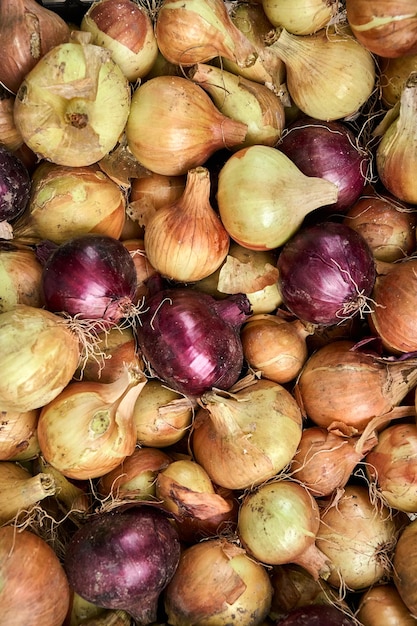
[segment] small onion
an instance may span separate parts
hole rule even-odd
[[[12,242],[4,242],[3,240],[0,244],[0,312],[4,312],[13,308],[18,304],[23,304],[35,307],[39,307],[43,306],[43,297],[41,284],[42,278],[42,267],[33,249],[19,246]]]
[[[415,626],[416,620],[410,613],[400,596],[394,584],[390,582],[386,584],[376,585],[363,593],[360,599],[357,613],[356,615],[360,622],[364,626],[380,626],[382,623],[385,626]]]
[[[413,617],[417,620],[417,588],[415,584],[415,579],[417,568],[417,555],[416,546],[417,520],[413,520],[405,527],[399,537],[395,548],[393,560],[393,581],[403,601]]]
[[[262,6],[268,18],[275,27],[282,27],[294,34],[301,35],[306,35],[311,34],[327,26],[336,15],[338,3],[334,0],[327,1],[325,0],[261,0]]]
[[[330,325],[369,309],[367,302],[371,294],[376,279],[376,269],[373,255],[365,239],[357,232],[345,225],[335,222],[325,222],[300,229],[286,244],[280,253],[278,259],[279,278],[278,283],[284,304],[294,315],[307,322],[314,324]]]
[[[31,443],[36,438],[36,433],[40,410],[35,408],[34,410],[19,412],[7,412],[3,411],[0,415],[0,460],[5,461],[10,459],[14,459],[17,455],[22,454],[30,448]]]
[[[101,514],[83,524],[73,535],[67,547],[64,565],[70,584],[79,595],[96,605],[108,608],[126,610],[141,626],[156,622],[159,596],[174,575],[180,556],[180,545],[176,529],[166,515],[156,507],[141,504]]]

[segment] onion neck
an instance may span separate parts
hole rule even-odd
[[[252,310],[251,309],[251,304],[246,294],[232,294],[222,300],[215,301],[214,306],[217,314],[226,322],[237,329],[246,321],[251,317]]]
[[[331,570],[329,560],[323,552],[322,553],[313,541],[309,545],[298,558],[294,559],[293,562],[302,567],[312,575],[315,580],[321,578],[325,580],[330,576]]]

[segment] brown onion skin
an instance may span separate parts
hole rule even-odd
[[[360,600],[358,610],[356,617],[359,619],[362,626],[393,626],[415,626],[416,620],[410,613],[401,598],[395,586],[392,581],[386,584],[377,585],[372,587],[363,594]]]
[[[1,622],[2,626],[27,626],[31,624],[35,626],[61,626],[69,608],[70,600],[70,590],[68,581],[62,566],[55,552],[42,538],[27,530],[18,530],[13,526],[2,526],[0,530],[0,592]]]
[[[417,619],[417,587],[416,583],[417,565],[417,520],[414,520],[405,528],[399,538],[394,552],[393,563],[393,581],[403,601],[412,615]]]

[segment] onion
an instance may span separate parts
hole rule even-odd
[[[156,59],[158,50],[151,17],[144,7],[131,0],[102,0],[90,6],[85,13],[81,22],[81,29],[92,34],[92,43],[109,49],[112,54],[112,58],[119,66],[128,80],[133,82],[145,76],[153,65]]]
[[[356,616],[360,621],[363,626],[380,626],[382,623],[385,626],[415,626],[416,620],[410,613],[400,596],[394,584],[390,582],[386,584],[377,585],[370,588],[365,592],[361,596]]]
[[[182,553],[177,570],[164,593],[164,604],[169,624],[176,626],[196,624],[200,623],[209,626],[227,626],[231,624],[242,626],[260,624],[267,615],[271,605],[272,589],[266,569],[250,557],[242,548],[223,538],[212,538],[186,548]]]
[[[29,173],[26,166],[20,158],[0,144],[0,222],[9,222],[13,223],[24,211],[28,203],[31,185],[31,181]]]
[[[412,616],[417,620],[417,588],[415,584],[415,579],[417,564],[416,540],[417,526],[417,520],[413,520],[405,527],[399,537],[395,548],[393,560],[393,581],[402,599]]]
[[[82,319],[97,320],[107,326],[118,323],[121,319],[131,314],[137,279],[135,265],[129,252],[119,240],[108,236],[91,234],[86,234],[69,240],[59,245],[48,258],[43,269],[42,284],[46,308],[54,312],[64,312],[71,316],[77,316]]]
[[[37,258],[34,250],[30,248],[17,245],[13,242],[8,242],[2,241],[0,244],[0,312],[4,312],[12,309],[18,304],[23,304],[35,307],[41,307],[43,304],[43,298],[41,285],[42,275],[42,267]]]
[[[68,582],[62,566],[54,550],[42,538],[27,530],[19,530],[12,526],[1,526],[0,531],[0,575],[2,582],[0,590],[0,603],[2,610],[2,626],[26,626],[30,624],[41,624],[45,626],[62,626],[70,604],[70,592]]]
[[[358,199],[364,188],[370,158],[366,150],[360,146],[353,132],[346,124],[341,121],[326,122],[307,117],[303,117],[288,125],[279,142],[277,147],[292,160],[305,175],[323,178],[336,184],[339,190],[337,201],[331,205],[325,208],[326,212],[343,213]]]
[[[19,412],[7,412],[3,411],[0,415],[0,421],[1,425],[0,432],[0,460],[5,461],[15,458],[18,454],[23,454],[30,449],[31,444],[37,439],[37,426],[40,410],[35,408],[34,410]]]
[[[376,505],[371,499],[367,486],[350,484],[326,506],[322,508],[320,516],[320,527],[317,533],[316,545],[327,556],[331,563],[331,570],[327,582],[337,588],[347,588],[351,590],[362,590],[388,577],[391,573],[391,558],[393,554],[399,529],[398,516],[392,515],[389,508],[382,505]]]
[[[410,74],[417,70],[417,50],[416,53],[404,56],[402,55],[395,58],[386,58],[381,57],[378,62],[379,66],[379,80],[381,92],[381,100],[387,109],[391,109],[400,100],[402,91]]]
[[[307,177],[301,171],[282,151],[270,146],[255,145],[239,150],[229,157],[219,172],[217,198],[220,216],[227,231],[234,241],[247,248],[257,250],[272,250],[284,244],[300,227],[305,217],[319,207],[334,203],[337,199],[338,189],[334,183],[318,177]]]
[[[35,154],[56,164],[79,167],[93,164],[108,154],[116,145],[125,127],[130,107],[130,85],[118,66],[110,57],[110,52],[104,48],[85,42],[72,41],[55,47],[43,56],[36,65],[25,77],[16,96],[14,107],[15,123],[24,141]]]
[[[44,473],[38,473],[33,475],[19,464],[11,461],[3,461],[0,465],[0,523],[4,524],[13,522],[18,523],[24,522],[30,515],[36,505],[46,498],[55,494],[57,490],[57,486],[53,477]]]
[[[352,613],[344,612],[335,606],[327,604],[322,604],[318,605],[310,605],[292,610],[286,617],[275,622],[275,626],[355,626],[357,623]]]
[[[363,46],[375,54],[384,57],[402,57],[417,52],[416,38],[417,28],[417,21],[415,11],[415,4],[413,0],[346,0],[347,20],[354,35]]]
[[[373,288],[376,276],[374,257],[365,239],[355,231],[347,226],[336,222],[326,222],[300,229],[283,248],[278,258],[279,277],[278,282],[283,302],[292,313],[304,321],[314,324],[330,325],[357,314],[369,310],[368,300]]]
[[[276,565],[294,563],[302,566],[317,580],[320,576],[326,578],[330,572],[327,558],[316,546],[315,540],[320,523],[320,514],[318,504],[303,484],[287,479],[275,479],[262,485],[255,490],[247,494],[243,500],[239,511],[237,532],[244,546],[253,557],[266,564]]]
[[[142,504],[101,514],[85,523],[73,535],[67,547],[64,565],[70,584],[79,595],[96,605],[108,608],[126,610],[141,626],[156,622],[158,597],[174,575],[180,556],[180,546],[176,529],[166,515],[160,510],[154,507]]]
[[[261,0],[261,3],[268,18],[275,27],[282,27],[294,34],[301,35],[306,35],[311,34],[330,24],[332,19],[336,16],[338,4],[335,0],[328,1],[322,0]]]
[[[250,314],[249,300],[243,295],[230,296],[222,301],[217,301],[210,296],[192,289],[171,288],[162,290],[152,295],[145,300],[146,309],[140,315],[136,331],[140,348],[153,373],[173,389],[187,395],[198,396],[212,387],[227,389],[233,385],[240,375],[243,364],[243,355],[239,332],[240,327]]]
[[[316,425],[332,430],[340,427],[345,434],[359,434],[373,418],[378,416],[389,415],[393,408],[399,405],[416,384],[417,369],[415,360],[394,360],[387,358],[380,358],[376,355],[362,350],[351,340],[342,339],[331,341],[310,355],[297,381],[296,393],[305,412]]]
[[[31,191],[27,209],[14,226],[14,239],[36,241],[46,239],[59,244],[77,236],[92,233],[119,238],[125,222],[126,199],[122,189],[105,174],[96,164],[84,167],[67,167],[44,161],[33,171]]]
[[[78,336],[73,332],[62,318],[44,309],[21,304],[9,311],[0,314],[0,369],[2,373],[0,381],[0,411],[29,411],[43,406],[57,396],[72,379],[81,357],[81,349]]]
[[[371,249],[376,260],[390,263],[408,256],[412,254],[417,246],[415,229],[417,222],[415,213],[413,208],[405,203],[398,200],[389,193],[382,194],[369,187],[364,194],[349,208],[345,215],[344,223],[361,234],[366,240]]]
[[[0,80],[11,92],[16,93],[23,79],[45,54],[53,47],[69,40],[70,32],[69,25],[55,12],[46,8],[34,0],[5,0],[1,2],[0,13],[0,52],[2,60],[0,71]]]
[[[296,452],[301,437],[302,419],[300,410],[292,395],[281,385],[265,379],[260,379],[231,394],[210,391],[203,394],[199,400],[202,407],[196,415],[192,437],[192,450],[196,460],[201,464],[215,484],[231,489],[245,489],[271,478],[286,467]]]

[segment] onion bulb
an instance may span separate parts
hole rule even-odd
[[[8,525],[0,527],[0,576],[2,583],[0,590],[0,598],[2,626],[26,626],[30,624],[41,624],[45,626],[62,626],[70,606],[70,590],[67,578],[60,562],[54,550],[45,540],[28,530],[20,530],[13,526]]]
[[[207,626],[226,626],[232,623],[241,626],[260,624],[269,612],[272,596],[272,588],[267,571],[262,564],[256,562],[241,548],[230,541],[220,538],[212,538],[188,547],[183,551],[177,568],[171,581],[164,592],[164,605],[169,624],[176,626],[201,623]]]
[[[245,489],[269,479],[285,468],[296,452],[301,436],[302,421],[300,409],[291,394],[281,385],[262,378],[232,394],[212,392],[207,392],[200,397],[201,408],[195,418],[192,439],[192,449],[196,460],[207,472],[215,484],[231,489]]]
[[[415,583],[415,577],[417,565],[416,537],[417,529],[417,520],[413,520],[404,528],[399,537],[395,548],[393,560],[393,581],[402,599],[412,616],[417,620],[417,589]]]
[[[110,52],[104,48],[81,41],[72,41],[55,47],[42,57],[36,65],[25,77],[16,96],[14,107],[15,123],[24,141],[35,154],[56,164],[79,167],[94,164],[110,152],[116,145],[125,127],[130,107],[130,90],[129,83],[119,67],[110,57]]]
[[[21,304],[28,305],[34,307],[42,307],[44,302],[41,284],[42,282],[42,265],[38,260],[35,252],[32,248],[16,245],[14,241],[9,242],[3,241],[0,244],[0,313],[13,309],[16,305]]]
[[[360,621],[363,626],[380,626],[382,623],[385,626],[415,626],[416,620],[411,614],[401,598],[393,582],[373,586],[363,593],[360,599],[356,616]]]
[[[261,0],[262,7],[271,23],[276,27],[280,27],[284,28],[289,32],[298,35],[309,35],[325,27],[330,24],[332,19],[336,16],[338,5],[337,0]]]
[[[247,494],[243,500],[239,511],[237,532],[248,553],[264,564],[276,565],[294,563],[303,566],[316,580],[320,577],[326,578],[330,571],[327,557],[316,547],[316,535],[320,525],[320,514],[318,504],[308,490],[300,483],[286,479],[275,479],[262,485],[255,490]]]
[[[9,311],[0,314],[0,367],[2,374],[0,382],[0,410],[5,411],[27,411],[42,407],[58,395],[71,380],[77,368],[81,355],[81,347],[77,335],[71,331],[65,320],[47,310],[22,304]]]
[[[40,410],[40,408],[22,412],[16,411],[1,412],[0,417],[1,428],[0,429],[0,461],[6,461],[15,457],[29,450],[31,445],[37,438],[37,426]]]

